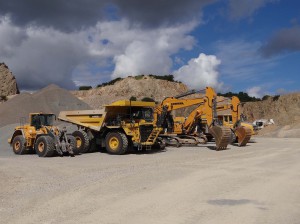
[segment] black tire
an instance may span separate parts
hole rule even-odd
[[[12,143],[13,151],[15,154],[20,155],[26,154],[27,150],[26,149],[26,144],[25,146],[26,141],[24,137],[21,135],[19,135],[14,138]]]
[[[93,153],[92,152],[100,151],[98,148],[97,143],[96,145],[96,140],[94,137],[91,141],[90,139],[90,144],[88,152],[89,152]]]
[[[86,132],[82,130],[79,130],[75,131],[71,134],[75,137],[76,141],[76,148],[79,153],[87,153],[89,151],[89,147],[90,143],[88,136]]]
[[[35,150],[38,156],[41,157],[49,157],[53,156],[53,155],[55,151],[55,145],[53,139],[49,136],[40,136],[36,141],[35,146]]]
[[[230,129],[231,131],[230,139],[229,140],[229,144],[232,144],[237,143],[238,140],[237,137],[232,129]]]
[[[74,154],[74,155],[78,155],[80,153],[76,146],[76,138],[72,135],[68,134],[67,136],[68,140],[68,142],[70,145]]]
[[[109,154],[120,155],[124,154],[127,152],[128,148],[128,140],[125,134],[121,132],[109,132],[106,136],[105,141],[106,149]]]

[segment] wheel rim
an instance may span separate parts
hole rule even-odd
[[[114,137],[113,137],[109,139],[109,145],[111,149],[115,151],[116,149],[117,151],[117,147],[118,148],[120,143],[119,142],[118,138]]]
[[[76,137],[76,147],[79,148],[81,147],[82,143],[82,141],[80,137]]]
[[[15,151],[19,151],[21,146],[21,144],[18,140],[14,145]]]
[[[39,152],[43,152],[44,150],[45,145],[43,144],[45,143],[41,142],[38,144],[38,148]]]

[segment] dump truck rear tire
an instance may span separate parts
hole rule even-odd
[[[75,131],[71,134],[75,137],[76,141],[76,148],[79,153],[87,153],[89,150],[89,146],[90,142],[88,136],[86,132],[82,130],[79,130]]]
[[[22,135],[20,135],[16,136],[13,140],[12,145],[14,153],[18,155],[22,155],[26,153],[26,148],[25,144],[26,140],[25,139]]]
[[[49,136],[39,136],[35,144],[35,150],[39,157],[49,157],[53,156],[53,155],[55,151],[55,145],[53,139]]]
[[[125,154],[128,148],[128,141],[127,137],[124,133],[120,132],[109,132],[106,136],[105,141],[107,153],[117,155]]]

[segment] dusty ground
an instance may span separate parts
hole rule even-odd
[[[245,148],[230,146],[229,150],[217,152],[212,150],[205,146],[199,147],[169,148],[164,151],[145,154],[132,154],[120,156],[113,156],[102,153],[96,153],[81,155],[74,158],[69,157],[39,158],[35,155],[28,155],[20,156],[14,155],[4,141],[5,135],[2,131],[0,154],[0,217],[1,223],[139,223],[240,223],[299,223],[300,215],[300,139],[257,138]]]

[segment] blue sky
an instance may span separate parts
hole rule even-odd
[[[219,92],[232,91],[236,92],[243,91],[257,97],[299,91],[300,75],[300,2],[295,0],[189,0],[185,1],[163,0],[142,1],[138,0],[101,0],[90,0],[88,4],[81,0],[74,0],[70,3],[57,0],[45,2],[32,0],[20,1],[15,0],[7,1],[0,0],[0,61],[6,63],[15,75],[22,90],[35,90],[54,83],[68,89],[75,89],[82,85],[90,85],[94,86],[118,77],[125,77],[129,75],[150,74],[163,75],[173,73],[176,79],[185,83],[191,88],[201,89],[206,86],[212,86]]]

